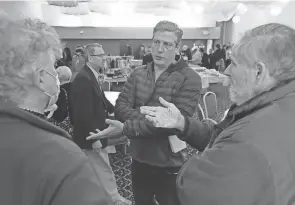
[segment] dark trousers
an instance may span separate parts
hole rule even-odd
[[[154,196],[160,205],[180,205],[177,197],[176,186],[176,180],[177,174],[180,168],[181,167],[176,167],[166,168],[156,167],[143,163],[133,160],[132,163],[132,180],[133,192],[135,203],[135,205],[154,205],[153,200]]]

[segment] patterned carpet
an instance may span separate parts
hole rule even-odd
[[[109,155],[111,165],[115,174],[119,191],[120,194],[124,197],[134,202],[133,197],[132,191],[131,174],[131,158],[129,154],[129,150],[127,150],[127,154],[126,155],[122,153],[120,147],[116,147],[117,149],[117,153]],[[211,84],[210,89],[209,87],[208,92],[209,90],[216,93],[217,97],[218,105],[218,115],[217,115],[215,120],[219,121],[223,115],[224,111],[229,108],[230,102],[227,87],[223,87],[222,85],[218,84]],[[193,156],[196,152],[193,148],[189,147],[189,156]],[[200,102],[200,103],[204,110],[204,108],[202,102]],[[111,90],[115,90],[119,91],[120,89],[116,88],[118,89],[113,89]]]

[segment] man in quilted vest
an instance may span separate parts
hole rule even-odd
[[[115,116],[118,121],[106,121],[111,125],[96,135],[89,137],[89,139],[99,137],[106,138],[120,136],[122,132],[131,140],[132,170],[132,182],[134,197],[136,205],[148,205],[152,204],[154,196],[160,205],[178,205],[175,180],[180,168],[187,158],[186,144],[177,138],[178,131],[175,129],[169,129],[157,128],[150,123],[140,111],[141,106],[160,106],[159,97],[162,96],[166,100],[175,104],[184,116],[192,116],[196,108],[200,94],[201,88],[201,80],[199,75],[190,68],[180,55],[176,55],[179,51],[183,32],[175,23],[167,21],[161,21],[155,27],[153,31],[152,48],[152,53],[153,61],[136,69],[130,76],[125,86],[116,103],[115,110]],[[182,144],[179,148],[178,144]]]

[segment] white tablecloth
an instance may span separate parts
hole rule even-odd
[[[130,60],[130,64],[136,66],[141,66],[143,61],[141,60]]]
[[[202,88],[204,89],[209,87],[210,85],[210,83],[220,83],[224,86],[228,86],[230,82],[229,79],[229,77],[223,74],[219,73],[217,77],[217,75],[213,75],[209,73],[203,72],[198,72],[199,76],[201,77],[202,83]]]

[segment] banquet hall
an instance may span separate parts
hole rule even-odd
[[[178,54],[201,79],[201,89],[199,102],[193,116],[200,121],[209,120],[215,124],[220,123],[226,116],[232,104],[229,90],[231,82],[230,78],[225,71],[232,61],[231,57],[232,49],[242,37],[246,31],[260,25],[271,23],[280,23],[295,28],[295,23],[292,17],[295,7],[295,2],[286,0],[261,1],[233,0],[122,0],[92,0],[54,1],[50,0],[30,1],[0,1],[0,9],[10,16],[17,19],[27,17],[42,20],[55,29],[61,40],[63,49],[62,55],[56,60],[55,69],[65,66],[71,69],[71,79],[69,83],[73,82],[76,76],[85,65],[84,53],[87,45],[97,43],[101,45],[106,56],[104,67],[101,71],[102,80],[101,86],[106,97],[114,106],[128,79],[139,67],[147,65],[153,61],[151,51],[154,26],[159,22],[165,20],[176,23],[183,31],[181,43]],[[132,162],[130,140],[126,139],[107,147],[110,164],[114,174],[119,194],[134,204],[134,199],[132,187],[131,166]],[[199,154],[198,150],[186,144],[188,151],[188,158]],[[115,115],[110,115],[110,119],[115,119]],[[155,204],[159,203],[155,199]]]

